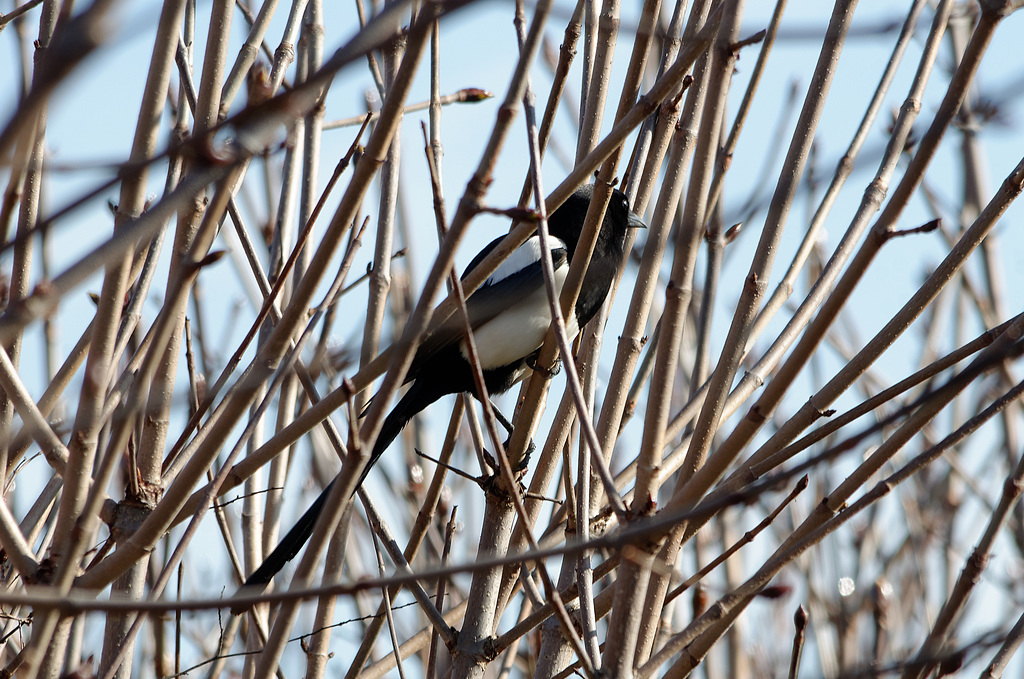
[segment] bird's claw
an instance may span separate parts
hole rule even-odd
[[[539,365],[536,356],[531,356],[526,359],[527,366],[537,372],[544,373],[549,379],[558,375],[561,371],[561,358],[556,359],[553,365],[549,368]]]
[[[514,469],[516,473],[524,472],[528,469],[530,458],[536,447],[534,441],[531,439],[528,443],[526,450]]]
[[[530,458],[536,447],[532,438],[528,443],[525,451],[522,457],[512,466],[511,471],[514,473],[520,473],[527,470]],[[501,467],[491,454],[484,450],[483,453],[487,464],[496,470]],[[508,451],[511,441],[511,436],[502,443],[504,450]]]
[[[516,464],[512,467],[512,471],[516,473],[524,472],[528,467],[530,458],[536,447],[532,438],[528,443],[523,455]],[[511,442],[511,437],[504,442],[503,446],[507,451]]]

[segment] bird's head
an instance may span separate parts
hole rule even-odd
[[[571,259],[580,237],[593,192],[594,184],[587,184],[580,187],[556,210],[549,217],[549,229],[551,234],[566,243]],[[598,242],[621,251],[625,245],[626,235],[629,229],[648,227],[642,218],[636,215],[630,210],[627,197],[621,190],[614,189],[608,205]]]

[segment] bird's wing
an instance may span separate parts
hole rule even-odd
[[[523,299],[542,288],[544,284],[540,258],[541,254],[539,237],[533,236],[509,256],[498,268],[467,300],[466,306],[471,327],[477,329],[492,320],[519,300]],[[445,348],[458,344],[464,337],[464,324],[460,313],[456,312],[450,317],[421,344],[406,378],[407,382],[415,378],[423,364]],[[564,242],[554,237],[549,237],[553,265],[556,270],[567,265],[567,252]],[[488,244],[473,260],[462,275],[463,280],[503,240],[502,236]]]

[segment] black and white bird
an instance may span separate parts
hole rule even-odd
[[[491,276],[467,299],[466,306],[487,391],[491,394],[504,393],[523,377],[541,347],[552,320],[542,274],[540,237],[535,234],[504,260]],[[359,482],[414,416],[444,395],[476,391],[464,339],[464,321],[453,316],[420,345],[405,379],[412,384],[385,419]],[[571,340],[601,309],[619,266],[624,260],[627,232],[632,228],[645,228],[645,222],[630,211],[626,195],[616,189],[611,197],[576,304],[565,324]],[[549,240],[557,288],[561,290],[580,237],[594,185],[581,186],[548,218]],[[328,486],[256,571],[246,581],[244,587],[263,586],[293,558],[309,538],[329,492]],[[500,236],[484,248],[467,267],[463,279],[504,239]]]

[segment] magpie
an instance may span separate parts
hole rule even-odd
[[[474,336],[485,385],[490,394],[504,393],[524,376],[537,357],[552,319],[546,294],[540,260],[542,252],[539,236],[533,235],[505,259],[492,275],[467,299],[466,308]],[[412,384],[384,420],[368,462],[358,482],[357,489],[373,465],[415,415],[445,395],[465,392],[477,394],[464,340],[464,320],[454,315],[420,344],[404,382]],[[627,230],[647,227],[643,220],[630,211],[626,195],[615,188],[608,206],[576,304],[565,325],[571,340],[601,309],[620,264],[624,261]],[[555,281],[560,292],[576,249],[593,192],[593,185],[582,185],[548,218],[549,238]],[[260,566],[248,578],[242,588],[264,587],[298,552],[309,538],[329,493],[333,480]],[[500,236],[485,247],[467,266],[463,279],[504,239]]]

